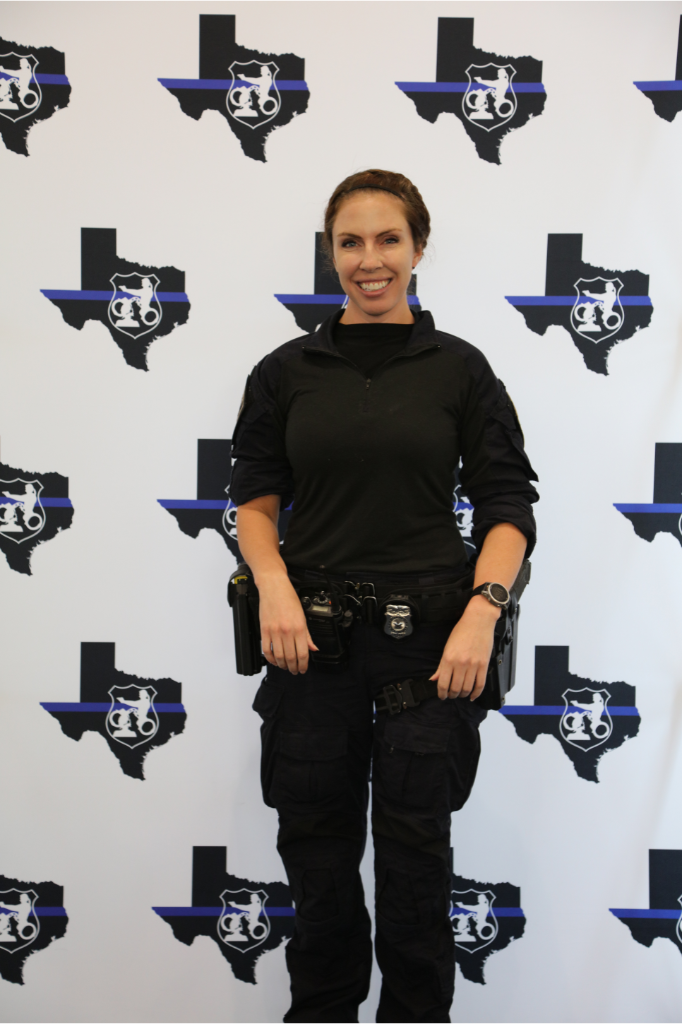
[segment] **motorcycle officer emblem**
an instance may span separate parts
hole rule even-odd
[[[470,65],[466,72],[469,82],[462,101],[462,108],[465,116],[471,123],[479,126],[488,132],[505,124],[512,118],[517,108],[517,99],[513,89],[512,80],[517,71],[510,65],[501,66],[491,63],[484,66]]]
[[[232,75],[232,81],[226,99],[227,111],[234,119],[254,129],[271,121],[279,111],[281,106],[281,98],[275,82],[279,67],[273,62],[264,63],[253,60],[249,62],[233,62],[229,69]]]
[[[576,299],[571,312],[571,324],[574,330],[582,336],[598,343],[612,336],[621,328],[625,316],[619,295],[624,284],[617,278],[609,279],[598,277],[593,279],[580,279],[575,282]]]
[[[107,714],[106,723],[107,732],[112,739],[132,749],[152,739],[159,729],[159,719],[153,703],[158,692],[151,686],[140,687],[132,684],[127,686],[114,686],[108,692],[111,698],[111,706]]]
[[[259,946],[267,939],[271,929],[270,921],[264,909],[268,896],[264,890],[253,891],[245,889],[237,891],[224,890],[220,897],[223,904],[223,910],[218,921],[217,930],[220,940],[227,945],[242,952],[246,952]]]
[[[35,912],[35,902],[38,897],[33,889],[22,891],[14,888],[9,890],[0,891],[0,950],[11,953],[19,951],[32,943],[36,938],[40,930],[39,920]]]
[[[490,890],[481,891],[470,889],[463,892],[452,890],[452,906],[451,917],[453,926],[455,943],[459,948],[471,953],[477,952],[491,944],[498,934],[499,926],[492,908],[496,895]]]
[[[0,479],[0,535],[19,543],[37,535],[45,525],[46,515],[40,500],[43,485],[37,480],[28,481],[18,478],[8,481]]]
[[[15,122],[34,113],[40,105],[42,98],[41,89],[35,77],[35,70],[39,62],[32,54],[22,56],[11,52],[6,54],[0,54],[0,115]]]
[[[581,690],[566,690],[563,695],[565,706],[560,723],[560,734],[566,742],[581,750],[590,750],[604,743],[610,736],[613,730],[613,723],[607,708],[611,695],[606,689],[596,690],[585,688]]]
[[[116,274],[110,279],[114,292],[108,307],[108,317],[114,327],[131,338],[138,338],[148,333],[158,325],[162,317],[162,309],[156,293],[159,278],[154,274],[131,273],[131,274]]]

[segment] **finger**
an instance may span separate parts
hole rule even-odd
[[[305,674],[308,668],[309,662],[309,655],[307,639],[307,635],[297,634],[295,638],[296,653],[299,673]]]
[[[306,630],[306,634],[308,649],[315,651],[319,651],[319,649],[314,643],[310,635],[309,631]]]
[[[292,633],[284,634],[283,641],[283,649],[287,670],[292,674],[298,674],[298,657],[296,648],[295,637]]]
[[[263,636],[261,647],[263,656],[268,663],[274,666],[277,664],[272,651],[272,644],[269,636]]]
[[[449,688],[451,679],[451,669],[447,664],[441,663],[437,671],[432,678],[437,678],[438,682],[438,695],[439,699],[444,700],[448,697]]]
[[[448,694],[449,699],[454,699],[460,696],[465,677],[465,669],[460,665],[458,666],[454,666]]]
[[[460,697],[465,698],[469,696],[475,685],[477,677],[477,668],[472,666],[468,666],[464,673],[462,684],[459,694]]]
[[[487,677],[487,666],[480,668],[477,675],[476,684],[470,696],[470,700],[476,700],[482,693],[486,683]]]
[[[271,646],[273,656],[277,667],[283,670],[287,670],[287,664],[282,641],[280,637],[274,637]]]

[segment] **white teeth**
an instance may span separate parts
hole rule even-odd
[[[386,280],[380,281],[360,282],[360,287],[365,291],[376,291],[381,289],[386,286],[389,282]]]

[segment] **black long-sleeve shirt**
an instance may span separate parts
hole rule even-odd
[[[528,539],[527,555],[535,544],[535,522],[530,504],[539,499],[531,480],[538,480],[525,453],[522,433],[512,402],[480,351],[460,339],[436,330],[431,314],[424,311],[416,321],[406,345],[367,376],[337,349],[333,339],[340,312],[327,319],[316,332],[286,343],[262,359],[250,375],[233,440],[234,465],[229,495],[237,506],[268,493],[282,496],[283,507],[295,500],[281,553],[288,565],[310,568],[325,566],[329,572],[420,573],[461,568],[467,557],[452,508],[455,474],[461,459],[460,481],[474,508],[473,540],[480,551],[486,533],[495,523],[512,522]]]

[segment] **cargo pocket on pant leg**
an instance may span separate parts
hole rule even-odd
[[[347,762],[348,738],[346,729],[325,729],[307,733],[283,731],[278,731],[276,760],[271,793],[274,806],[295,810],[296,806],[307,813],[322,813],[341,809],[349,793]]]
[[[448,799],[450,812],[454,812],[462,808],[470,796],[476,776],[481,750],[479,727],[480,722],[485,716],[467,700],[458,700],[454,702],[457,716],[451,733],[447,756],[448,766]],[[462,704],[469,705],[462,708]]]
[[[263,680],[256,694],[252,707],[260,716],[262,720],[261,731],[261,783],[264,802],[271,807],[275,806],[271,796],[273,775],[275,766],[276,752],[276,720],[278,708],[283,695],[283,690],[271,684],[266,676]]]
[[[405,810],[422,810],[438,807],[445,798],[445,782],[446,758],[449,744],[450,730],[447,725],[439,726],[426,725],[408,711],[387,721],[378,753],[377,764],[382,794],[391,803]]]

